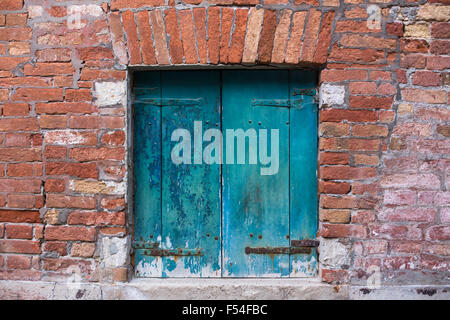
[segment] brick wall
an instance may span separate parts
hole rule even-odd
[[[133,233],[132,220],[127,210],[126,122],[128,66],[143,65],[166,65],[268,64],[321,68],[320,85],[321,94],[319,171],[320,205],[320,276],[324,282],[366,283],[373,280],[386,284],[418,283],[431,284],[444,283],[448,274],[450,227],[448,168],[450,151],[448,94],[450,83],[450,7],[447,0],[420,1],[398,0],[188,0],[184,1],[162,0],[80,0],[67,4],[61,0],[0,0],[0,280],[64,280],[75,273],[90,281],[124,281],[132,269],[129,245]]]

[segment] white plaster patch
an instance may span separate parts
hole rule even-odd
[[[114,237],[110,238],[106,237],[102,239],[102,259],[104,266],[112,268],[124,266],[127,262],[128,254],[128,238],[120,238]]]
[[[319,257],[319,261],[324,265],[335,267],[340,267],[343,265],[348,264],[348,250],[346,246],[338,241],[338,239],[327,239],[323,238],[320,240],[319,253],[320,251]]]
[[[43,8],[42,6],[32,5],[30,6],[28,6],[28,17],[29,19],[33,19],[39,17],[41,17],[43,13]]]
[[[79,14],[85,16],[93,16],[97,17],[102,15],[103,14],[103,10],[102,9],[99,5],[90,4],[88,5],[72,5],[68,7],[67,11],[68,15]]]
[[[126,105],[126,84],[125,80],[120,82],[99,82],[95,83],[95,87],[94,96],[97,98],[96,103],[98,107],[107,106],[119,104]]]
[[[345,100],[345,88],[346,87],[342,86],[327,84],[322,84],[320,90],[320,104],[321,106],[325,104],[330,106],[335,105],[340,105],[344,104]]]

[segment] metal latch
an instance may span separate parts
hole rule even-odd
[[[159,243],[155,242],[147,241],[133,241],[133,247],[137,250],[144,250],[142,254],[149,256],[158,256],[162,257],[166,256],[204,256],[204,250],[199,248],[195,249],[180,248],[170,249],[163,249],[159,247]]]
[[[318,247],[320,241],[314,240],[291,240],[291,247],[245,247],[245,253],[248,254],[305,254],[310,254],[312,249]]]

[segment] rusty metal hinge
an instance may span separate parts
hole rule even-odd
[[[312,249],[319,246],[319,241],[315,240],[291,240],[291,247],[245,247],[245,254],[269,254],[267,255],[274,254],[310,254]]]

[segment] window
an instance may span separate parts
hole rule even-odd
[[[313,71],[265,70],[210,70],[206,71],[164,71],[136,72],[134,80],[134,168],[135,264],[137,277],[294,277],[315,275],[317,262],[314,241],[317,225],[317,108],[314,99],[316,75]]]

